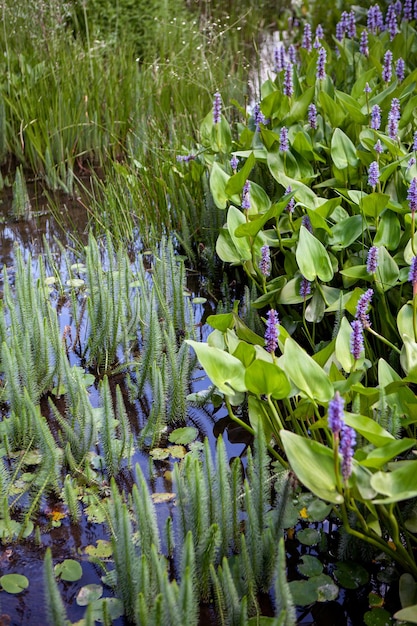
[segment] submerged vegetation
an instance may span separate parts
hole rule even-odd
[[[417,623],[416,486],[417,237],[414,218],[417,207],[417,9],[408,1],[373,6],[335,6],[325,14],[314,1],[273,8],[268,2],[225,7],[207,2],[74,0],[63,3],[3,2],[0,132],[1,186],[14,196],[7,219],[22,223],[35,217],[27,185],[33,181],[48,199],[48,210],[66,228],[60,193],[85,206],[89,219],[87,244],[73,231],[74,250],[60,249],[59,259],[45,240],[43,254],[35,260],[16,247],[13,267],[3,267],[1,311],[0,536],[3,544],[44,547],[44,587],[50,624],[69,625],[73,614],[62,598],[63,582],[78,583],[88,558],[101,584],[78,584],[76,605],[87,608],[80,623],[172,624],[203,623],[292,626],[318,604],[341,602],[340,588],[369,590],[359,619],[368,624]],[[99,540],[62,560],[49,540],[55,528],[86,523],[96,527]],[[31,581],[17,568],[0,578],[2,612],[13,594],[26,594]],[[225,416],[215,421],[216,451],[193,415],[195,408]],[[244,450],[229,461],[225,435],[233,424]],[[197,359],[212,383],[206,390],[196,374]],[[158,473],[164,489],[152,489]]]

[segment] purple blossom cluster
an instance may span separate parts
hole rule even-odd
[[[377,246],[372,246],[369,250],[367,257],[366,265],[367,271],[370,274],[374,274],[376,271],[378,267],[378,263],[379,249]]]
[[[317,109],[315,104],[311,103],[308,108],[308,121],[311,129],[316,130],[317,128]]]
[[[381,125],[381,110],[380,105],[376,104],[372,107],[371,114],[371,120],[370,125],[371,129],[375,130],[379,130],[379,129]]]
[[[236,173],[239,162],[238,157],[235,155],[233,155],[230,160],[230,165],[234,173]]]
[[[286,207],[287,212],[291,214],[294,212],[295,204],[296,202],[294,197],[292,197]],[[285,189],[285,195],[286,195],[292,192],[292,189],[290,185]]]
[[[369,56],[368,37],[368,32],[365,28],[361,33],[360,42],[360,53],[367,57]]]
[[[276,73],[280,73],[284,68],[286,63],[285,60],[285,48],[284,46],[281,42],[274,50],[274,70]]]
[[[287,63],[285,67],[284,79],[283,90],[284,95],[290,97],[292,96],[294,91],[293,84],[293,67],[292,63]]]
[[[322,27],[321,24],[318,24],[316,30],[315,34],[315,38],[313,46],[316,49],[320,48],[321,44],[321,40],[322,40],[324,36],[324,32]]]
[[[361,322],[355,318],[351,323],[352,330],[350,338],[350,351],[355,360],[358,360],[361,356],[363,352],[364,348],[363,328]]]
[[[302,218],[302,226],[304,226],[312,235],[313,233],[313,228],[310,219],[308,215],[304,215]]]
[[[417,151],[417,130],[414,134],[413,139],[413,145],[412,149],[413,151]],[[416,3],[417,5],[417,2]]]
[[[290,63],[292,64],[296,64],[297,62],[297,54],[295,46],[292,43],[288,48],[288,58]]]
[[[385,23],[385,28],[388,32],[390,37],[390,41],[394,41],[393,40],[398,31],[397,16],[397,11],[394,3],[388,6]],[[401,1],[400,4],[401,6]]]
[[[374,293],[372,288],[370,288],[361,295],[358,301],[355,314],[355,319],[360,321],[364,329],[369,328],[371,325],[368,312],[369,307]]]
[[[279,150],[282,152],[287,152],[289,149],[288,130],[285,126],[281,128],[280,133],[280,143]]]
[[[391,81],[392,75],[392,69],[393,53],[389,50],[387,50],[384,56],[384,60],[382,74],[382,78],[384,82],[389,83]]]
[[[303,276],[300,283],[299,292],[300,296],[304,298],[311,294],[311,282],[309,281]]]
[[[242,195],[242,209],[246,210],[250,209],[251,205],[250,198],[250,182],[248,179],[243,186]]]
[[[312,49],[312,32],[311,25],[307,22],[304,27],[303,35],[301,45],[301,47],[306,49],[310,53]]]
[[[260,125],[265,123],[266,125],[267,121],[260,108],[260,104],[256,104],[253,111],[253,116],[254,118],[256,131],[259,132],[260,130]]]
[[[398,129],[400,117],[400,103],[398,98],[393,98],[391,104],[390,111],[388,117],[388,134],[391,139],[396,139],[398,134]]]
[[[337,390],[334,397],[329,403],[328,412],[328,424],[333,433],[334,437],[339,441],[339,451],[342,456],[342,476],[345,482],[347,481],[352,472],[352,462],[354,451],[354,447],[356,443],[356,433],[351,427],[347,426],[344,420],[344,400]]]
[[[188,155],[177,155],[176,158],[177,162],[182,162],[187,163],[191,161],[196,159],[196,155],[190,154]]]
[[[415,213],[417,209],[417,178],[415,177],[414,176],[410,184],[407,194],[407,199],[409,203],[409,206],[411,213]]]
[[[261,247],[261,259],[259,263],[259,268],[262,275],[269,278],[271,271],[272,267],[270,255],[270,251],[269,246],[266,244]]]
[[[415,255],[412,259],[409,272],[408,279],[412,284],[413,288],[413,295],[414,297],[417,293],[417,258]]]
[[[267,321],[265,335],[265,348],[269,353],[274,354],[277,347],[278,347],[279,327],[279,320],[278,313],[274,309],[270,309],[267,314]]]
[[[322,80],[326,77],[325,71],[325,67],[327,55],[326,50],[324,47],[320,47],[318,54],[316,77],[318,80]]]
[[[405,74],[405,63],[403,59],[399,58],[396,63],[395,68],[396,76],[399,83],[400,83],[404,80]]]
[[[375,188],[379,181],[379,166],[377,161],[373,161],[369,166],[368,173],[368,185],[372,187],[373,188]]]
[[[214,93],[213,108],[213,122],[215,125],[221,122],[221,96],[219,92]]]
[[[413,18],[413,5],[412,0],[405,0],[403,7],[403,20],[406,21],[411,21]]]
[[[377,3],[369,8],[367,18],[367,26],[369,33],[376,34],[384,29],[384,22],[383,15],[380,8]]]
[[[374,146],[375,153],[376,152],[379,156],[383,151],[383,146],[380,140],[378,139]]]

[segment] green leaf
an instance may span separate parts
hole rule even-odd
[[[386,291],[396,285],[399,277],[399,270],[398,266],[384,246],[379,247],[378,262],[378,267],[376,273],[376,282]]]
[[[373,500],[375,504],[384,504],[393,503],[412,498],[417,497],[416,473],[417,469],[417,461],[414,460],[410,461],[405,461],[400,464],[398,468],[390,472],[377,471],[371,478],[371,486],[379,493],[388,497]]]
[[[82,606],[87,606],[88,604],[97,600],[102,596],[103,590],[103,586],[96,584],[89,584],[82,587],[79,591],[76,597],[76,601],[77,605]]]
[[[296,580],[288,583],[288,584],[293,601],[296,606],[307,606],[316,602],[317,600],[317,591],[315,585],[308,580]]]
[[[305,438],[289,431],[281,431],[281,438],[283,446],[291,467],[299,480],[317,496],[323,500],[337,504],[342,503],[344,499],[342,494],[338,493],[336,489],[336,479],[334,465],[333,451],[321,444],[313,440]]]
[[[301,226],[296,253],[296,259],[302,275],[309,281],[313,281],[318,277],[324,282],[329,282],[333,277],[333,268],[328,254],[322,243],[303,226]]]
[[[302,575],[309,577],[318,575],[322,573],[323,569],[323,565],[317,557],[309,555],[302,555],[302,564],[297,565],[297,568]]]
[[[341,586],[347,589],[356,589],[366,584],[369,579],[369,573],[364,567],[357,563],[353,562],[338,562],[334,571],[334,576]]]
[[[228,231],[241,261],[251,260],[252,256],[250,244],[246,238],[237,237],[235,233],[240,224],[246,224],[246,219],[243,213],[238,208],[231,206],[228,211],[227,218],[227,225]]]
[[[250,173],[255,165],[256,160],[253,152],[251,152],[247,159],[242,167],[235,175],[231,176],[226,185],[225,189],[225,193],[230,197],[236,194],[240,194],[246,181],[249,177]]]
[[[364,623],[368,626],[393,626],[393,621],[391,615],[388,611],[380,607],[378,607],[364,613]]]
[[[347,425],[355,429],[360,434],[377,447],[385,446],[386,444],[391,443],[395,440],[393,436],[373,419],[357,414],[345,412],[345,421]]]
[[[79,580],[82,576],[82,568],[79,562],[72,559],[65,559],[64,561],[55,565],[54,569],[55,575],[62,578],[62,580],[71,582]]]
[[[282,369],[275,363],[270,363],[256,359],[246,368],[245,379],[245,383],[248,391],[257,395],[267,395],[271,394],[274,399],[281,399],[287,397],[290,392],[291,388],[290,382]]]
[[[285,341],[284,350],[284,354],[281,358],[284,370],[288,377],[293,381],[295,385],[309,397],[322,402],[327,402],[333,397],[334,393],[333,387],[328,377],[321,367],[290,337]]]
[[[342,170],[348,168],[349,166],[353,167],[357,167],[359,160],[357,156],[356,149],[350,138],[339,128],[335,128],[331,141],[331,157],[337,169]]]
[[[229,396],[232,391],[246,391],[245,378],[245,369],[241,361],[225,351],[192,340],[185,340],[194,349],[201,364],[210,379],[216,387],[225,394]]]
[[[222,209],[226,209],[229,199],[229,195],[226,191],[226,186],[228,182],[230,177],[220,166],[217,162],[214,162],[211,169],[210,178],[210,190],[217,208]]]
[[[198,436],[198,430],[193,427],[182,427],[176,429],[170,433],[168,439],[170,443],[185,445],[187,445],[194,441]]]
[[[413,624],[417,624],[417,604],[412,606],[404,608],[394,614],[394,618],[401,621],[407,622]]]
[[[341,249],[348,247],[360,237],[363,231],[364,227],[363,219],[361,215],[354,215],[337,223],[331,229],[331,236],[329,239],[329,245]]]
[[[11,594],[17,594],[25,590],[29,585],[29,581],[27,577],[23,575],[17,574],[7,574],[0,577],[0,584],[3,590]]]
[[[377,469],[380,469],[390,461],[394,459],[404,452],[415,446],[417,442],[415,439],[403,438],[402,439],[393,441],[368,453],[365,459],[359,463],[365,467],[369,467]]]

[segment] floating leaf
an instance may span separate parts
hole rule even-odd
[[[103,591],[103,586],[96,584],[89,584],[82,587],[79,591],[76,597],[76,603],[80,606],[86,606],[91,603],[99,599],[102,595]]]
[[[301,574],[308,577],[316,576],[322,573],[323,569],[323,565],[320,560],[316,557],[309,555],[302,555],[302,564],[298,564],[298,569]]]
[[[174,458],[180,458],[180,459],[184,458],[187,453],[187,451],[185,447],[180,445],[173,445],[168,448],[170,455]]]
[[[365,612],[364,617],[364,621],[367,626],[390,626],[394,623],[390,613],[386,610],[382,608],[375,608],[370,611]]]
[[[73,278],[66,281],[66,285],[72,287],[76,288],[80,288],[85,285],[85,281],[81,279],[77,278]]]
[[[183,428],[178,428],[171,432],[168,439],[170,443],[178,444],[187,445],[196,439],[198,435],[198,430],[194,427],[181,427]]]
[[[4,591],[11,594],[17,594],[25,590],[29,585],[29,581],[26,576],[18,574],[5,574],[0,579],[0,584]]]
[[[304,545],[310,546],[317,545],[319,542],[321,537],[320,533],[317,529],[311,528],[306,528],[297,532],[296,536],[298,541]]]
[[[65,559],[64,561],[55,565],[54,570],[55,574],[63,580],[67,581],[72,582],[79,580],[82,576],[82,568],[79,562],[72,559]]]
[[[166,492],[162,492],[160,493],[155,493],[151,494],[151,497],[154,503],[156,504],[169,502],[175,499],[176,494],[174,493]]]
[[[105,604],[106,608],[105,610],[107,614],[111,621],[116,620],[124,614],[124,610],[122,602],[117,598],[100,598],[91,604],[92,609],[91,616],[93,621],[103,622],[103,618],[104,610],[103,605]]]
[[[85,551],[89,556],[100,558],[107,558],[111,556],[113,552],[112,546],[110,541],[100,539],[96,541],[97,546],[90,545],[86,546]]]
[[[149,453],[155,461],[168,459],[170,455],[170,452],[168,448],[153,448]]]
[[[341,586],[348,589],[355,589],[367,583],[369,579],[369,573],[364,567],[357,563],[353,562],[338,562],[334,572],[334,576]]]

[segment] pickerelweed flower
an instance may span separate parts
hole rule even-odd
[[[350,351],[355,360],[358,360],[361,356],[364,350],[364,346],[363,329],[361,322],[358,320],[353,320],[351,323],[352,331],[350,337]]]
[[[274,72],[279,73],[284,69],[285,65],[285,48],[284,46],[281,42],[274,50]]]
[[[236,173],[239,161],[237,156],[235,155],[233,155],[230,160],[230,165],[234,173]]]
[[[292,64],[296,64],[297,60],[297,54],[295,46],[292,43],[288,48],[288,58],[290,63]]]
[[[323,28],[321,24],[318,24],[316,28],[315,35],[316,39],[321,40],[324,36],[324,32]]]
[[[369,84],[367,81],[364,88],[364,92],[367,94],[371,93],[371,89]]]
[[[295,204],[296,202],[294,197],[292,197],[288,203],[286,207],[287,212],[291,214],[294,212]],[[285,194],[286,195],[292,192],[292,189],[290,185],[285,189],[284,195]]]
[[[368,185],[374,188],[375,188],[378,183],[379,179],[379,166],[377,161],[373,161],[369,166],[368,173]]]
[[[293,88],[293,67],[291,63],[287,63],[285,67],[284,79],[283,90],[284,95],[291,97],[293,94],[294,89]]]
[[[342,475],[345,482],[347,481],[350,476],[352,472],[352,460],[354,452],[354,447],[356,443],[356,433],[354,429],[348,426],[344,423],[342,428],[341,439],[339,448],[342,456]]]
[[[261,247],[261,259],[259,263],[259,268],[263,276],[269,277],[271,272],[272,267],[270,255],[270,251],[269,246],[266,244]]]
[[[405,75],[405,63],[403,59],[399,58],[396,63],[395,70],[397,79],[400,84],[404,79]]]
[[[338,437],[343,427],[344,423],[344,400],[340,394],[337,390],[333,398],[329,403],[328,410],[328,425],[333,434]]]
[[[343,22],[344,21],[339,21],[336,25],[335,32],[335,36],[338,41],[342,41],[345,34],[345,26]]]
[[[407,194],[407,199],[409,203],[409,207],[411,212],[414,214],[417,209],[417,178],[415,177],[414,176],[410,184]]]
[[[395,5],[390,4],[387,10],[386,19],[385,23],[386,29],[389,33],[390,39],[391,42],[393,40],[398,31],[397,24],[397,15]]]
[[[387,50],[384,56],[384,61],[382,73],[382,78],[384,82],[389,83],[391,81],[392,75],[392,69],[393,53],[389,50]]]
[[[408,162],[407,165],[407,169],[409,169],[416,164],[416,159],[415,157],[411,157]]]
[[[311,103],[308,108],[308,119],[310,127],[310,128],[314,130],[317,129],[317,109],[314,103]]]
[[[354,39],[356,36],[356,19],[355,14],[353,10],[352,9],[348,15],[347,26],[347,34],[349,38]]]
[[[378,139],[374,146],[374,149],[375,151],[378,155],[382,153],[384,149],[382,144],[380,140]]]
[[[413,7],[412,0],[405,0],[403,7],[403,20],[406,21],[411,21],[413,18]]]
[[[254,108],[253,115],[255,123],[256,131],[259,132],[260,130],[260,126],[261,124],[265,124],[267,120],[263,114],[260,109],[260,105],[256,104]]]
[[[301,222],[304,227],[312,234],[313,234],[313,228],[310,219],[308,215],[304,215]]]
[[[219,92],[214,93],[213,108],[213,122],[215,125],[221,122],[221,96]]]
[[[371,120],[370,125],[371,129],[378,130],[379,130],[381,123],[381,110],[378,104],[376,104],[372,107],[371,114]]]
[[[412,284],[413,288],[413,297],[417,295],[417,256],[413,256],[409,272],[408,279]]]
[[[282,127],[280,131],[280,143],[279,150],[282,152],[287,152],[289,149],[288,133],[288,129],[286,127]]]
[[[299,291],[299,295],[304,298],[311,294],[311,282],[309,281],[303,276],[300,283]]]
[[[196,159],[196,155],[190,154],[188,155],[177,155],[176,158],[177,162],[182,162],[186,163]]]
[[[279,328],[279,320],[278,313],[274,309],[270,309],[267,314],[267,321],[265,335],[265,348],[269,353],[273,354],[278,346]]]
[[[374,274],[376,271],[378,267],[378,263],[379,249],[377,246],[372,246],[369,250],[368,252],[366,264],[367,272],[370,274]]]
[[[303,35],[301,45],[301,47],[306,49],[310,53],[312,49],[312,32],[311,25],[307,22],[304,27]]]
[[[318,80],[322,80],[326,77],[325,71],[325,67],[327,55],[326,51],[324,47],[319,48],[317,64],[316,77]]]
[[[384,24],[383,15],[381,10],[378,4],[377,4],[370,7],[368,11],[367,22],[367,28],[372,34],[376,34],[384,29]]]
[[[360,53],[367,57],[369,56],[368,37],[368,33],[366,29],[365,29],[361,31],[360,44]]]
[[[366,292],[361,295],[358,301],[355,314],[355,319],[358,319],[361,323],[364,329],[369,328],[371,325],[368,313],[368,309],[374,293],[372,288],[369,288]]]
[[[413,145],[412,149],[413,151],[417,151],[417,130],[414,134],[413,139]],[[416,1],[417,3],[417,0]]]
[[[388,117],[388,134],[391,139],[396,139],[398,134],[398,128],[400,117],[400,104],[398,98],[393,98],[391,104],[390,111]]]
[[[246,210],[250,209],[251,205],[250,200],[250,182],[251,181],[247,180],[244,185],[242,192],[242,209]]]

